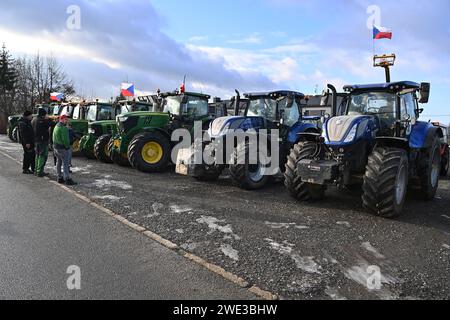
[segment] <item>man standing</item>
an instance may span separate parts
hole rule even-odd
[[[31,111],[25,111],[22,117],[19,121],[18,126],[19,140],[23,147],[24,152],[23,159],[23,174],[34,174],[35,168],[35,144],[34,131],[31,122],[33,117]]]
[[[76,185],[76,183],[71,179],[69,169],[70,153],[69,151],[71,146],[70,143],[69,131],[67,125],[68,121],[68,117],[65,115],[61,115],[59,122],[56,126],[53,133],[54,153],[57,159],[57,169],[58,183],[62,184],[64,183],[70,186]]]
[[[50,129],[53,123],[47,117],[47,112],[44,108],[39,108],[38,115],[33,121],[32,123],[34,130],[34,140],[36,143],[36,169],[35,174],[40,178],[44,177],[48,175],[44,171],[46,163],[47,165],[48,149],[48,145],[50,138]]]

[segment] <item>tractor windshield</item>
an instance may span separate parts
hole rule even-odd
[[[90,105],[85,119],[91,122],[100,121],[110,120],[113,119],[113,111],[111,106],[105,105]]]
[[[386,92],[363,92],[365,93],[354,94],[350,96],[347,115],[382,115],[385,117],[390,117],[395,118],[396,110],[397,97],[395,94]]]
[[[276,117],[277,101],[272,99],[266,98],[257,98],[259,99],[254,99],[250,101],[247,113],[247,116],[251,116],[262,117],[266,119],[275,121]]]
[[[209,110],[208,101],[204,98],[193,96],[188,96],[186,107],[187,116],[192,117],[204,116],[208,114]],[[174,96],[172,97],[165,98],[164,111],[165,112],[176,115],[181,115],[181,108],[182,96]]]

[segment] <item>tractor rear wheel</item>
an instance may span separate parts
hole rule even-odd
[[[240,188],[247,190],[257,190],[263,188],[268,182],[270,177],[267,171],[267,166],[261,163],[260,159],[257,160],[258,164],[250,164],[250,151],[251,149],[249,143],[244,143],[239,145],[235,148],[233,157],[236,164],[230,165],[229,169],[233,182]]]
[[[385,218],[393,218],[400,215],[402,212],[406,198],[409,175],[409,171],[408,156],[406,151],[402,149],[392,148],[384,148],[380,147],[375,149],[369,157],[364,178],[362,199],[364,208],[373,214]]]
[[[446,177],[448,173],[449,169],[450,149],[449,151],[448,147],[447,150],[445,154],[444,153],[444,158],[442,160],[442,164],[441,173],[440,173],[442,177]]]
[[[300,142],[293,147],[290,154],[287,159],[285,174],[284,173],[286,187],[292,197],[300,201],[317,200],[324,199],[326,187],[321,185],[314,185],[303,181],[297,170],[297,164],[302,160],[311,159],[317,150],[317,143],[313,142]]]
[[[114,151],[114,139],[110,139],[109,143],[108,144],[108,151],[110,155],[111,162],[120,166],[125,167],[130,167],[130,164],[127,157],[125,157],[118,153]]]
[[[440,148],[441,144],[438,136],[436,136],[430,148],[426,152],[422,165],[419,171],[419,176],[421,184],[421,194],[423,194],[425,200],[429,201],[434,199],[439,185],[439,179],[441,171],[442,162],[441,161]]]
[[[12,142],[16,142],[14,139],[13,132],[15,131],[11,130],[8,130],[8,137]]]
[[[222,170],[220,169],[218,165],[214,164],[210,165],[204,164],[199,165],[195,165],[194,172],[195,173],[194,178],[199,181],[208,182],[217,181],[219,178]],[[215,146],[213,143],[207,143],[202,149],[204,154],[208,154],[211,158],[214,158]]]
[[[102,162],[107,163],[112,163],[111,156],[110,147],[109,149],[109,144],[113,137],[109,134],[105,134],[98,138],[94,146],[94,154],[97,159]]]
[[[18,139],[19,141],[18,136],[18,126],[16,126],[12,131],[11,136],[12,134],[12,139],[11,139],[12,141],[17,143],[19,142]]]
[[[148,133],[143,133],[134,137],[128,148],[128,158],[133,168],[145,173],[160,172],[166,170],[171,158],[171,145],[169,140],[162,134],[158,132],[152,132]]]

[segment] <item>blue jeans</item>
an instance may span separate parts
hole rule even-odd
[[[57,169],[56,167],[58,179],[62,178],[66,181],[70,179],[69,164],[70,158],[70,154],[69,150],[59,149],[55,149],[54,152],[55,155],[57,160]]]

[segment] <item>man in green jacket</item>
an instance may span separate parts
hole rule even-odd
[[[67,115],[62,115],[59,121],[54,130],[53,135],[54,153],[56,157],[57,161],[57,167],[58,183],[62,184],[64,183],[70,186],[77,185],[71,178],[69,169],[70,159],[70,149],[71,147],[70,142],[69,131],[67,127],[68,119]]]

